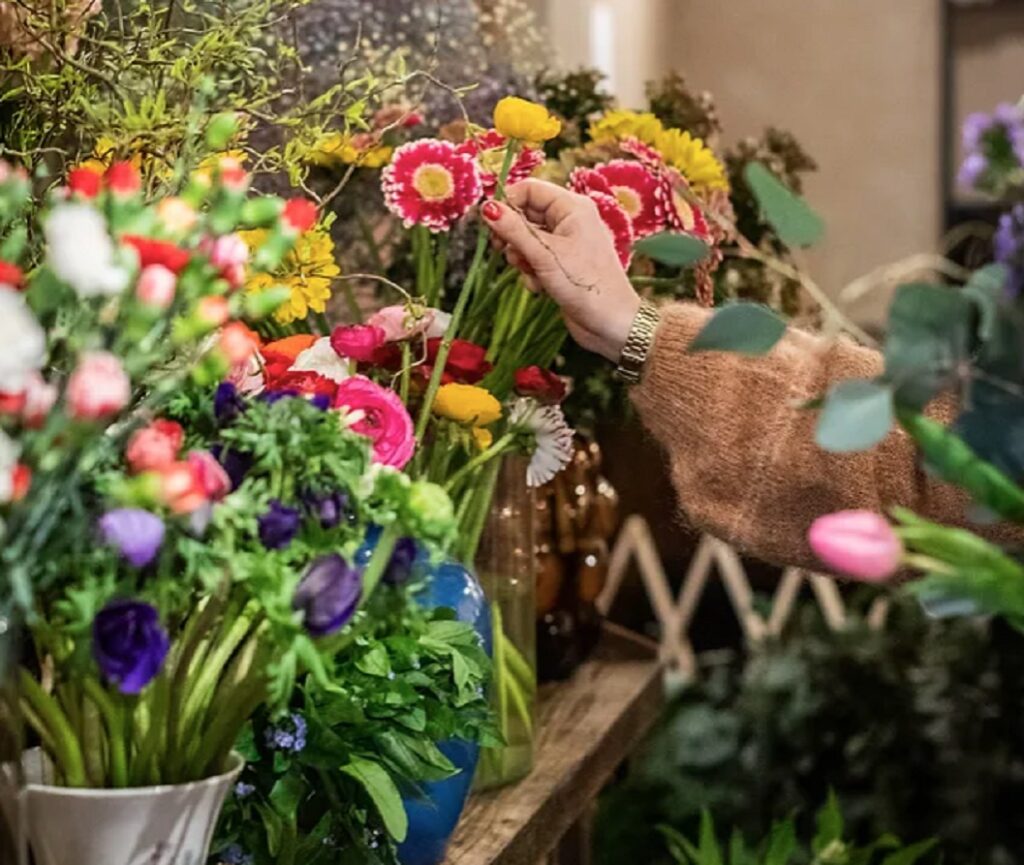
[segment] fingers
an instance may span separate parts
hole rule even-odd
[[[482,213],[499,244],[498,248],[509,247],[520,263],[515,265],[522,269],[522,264],[527,265],[531,271],[541,270],[551,255],[547,241],[541,239],[540,235],[543,230],[529,224],[522,215],[509,207],[494,201],[486,202],[482,209]]]
[[[567,189],[548,182],[536,179],[528,179],[508,187],[507,194],[509,204],[523,212],[530,221],[546,227],[552,233],[579,208],[582,197]]]

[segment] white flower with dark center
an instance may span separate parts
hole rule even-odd
[[[0,345],[4,346],[0,354],[0,392],[21,393],[29,383],[31,376],[41,368],[45,354],[45,335],[21,294],[9,288],[0,287]]]
[[[332,346],[330,337],[322,337],[298,355],[290,368],[292,372],[310,372],[318,374],[334,382],[339,383],[351,377],[350,363],[339,356]]]
[[[103,216],[92,206],[82,203],[67,203],[58,206],[49,215],[44,226],[44,232],[47,245],[47,262],[56,276],[72,287],[79,297],[110,296],[120,294],[129,282],[129,271],[117,261],[116,246],[110,236]]]
[[[527,482],[530,487],[539,487],[553,479],[571,461],[573,454],[573,431],[569,426],[560,407],[556,405],[543,406],[533,399],[521,398],[513,402],[509,415],[510,429],[527,433],[533,437],[535,445],[527,470]]]

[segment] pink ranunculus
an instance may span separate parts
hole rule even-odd
[[[129,439],[125,453],[125,459],[131,472],[135,474],[160,469],[176,461],[184,439],[184,430],[177,422],[164,419],[157,419],[148,425],[135,431]]]
[[[179,514],[191,514],[207,503],[208,498],[200,476],[191,463],[187,461],[178,461],[162,467],[158,470],[160,494],[163,503],[173,512]]]
[[[187,461],[204,493],[208,500],[216,502],[221,500],[230,493],[232,486],[231,480],[219,462],[208,451],[191,451],[187,456]]]
[[[370,362],[375,352],[385,341],[385,332],[381,327],[370,324],[360,325],[340,326],[335,328],[330,336],[331,345],[339,356],[360,362]]]
[[[418,317],[414,316],[405,305],[393,305],[381,309],[372,315],[367,322],[369,326],[375,326],[383,330],[386,342],[394,342],[406,340],[425,333],[430,329],[434,321],[437,311],[431,308],[423,308],[417,313]]]
[[[362,376],[353,376],[340,383],[333,404],[334,408],[345,410],[349,415],[349,425],[352,430],[371,439],[373,443],[374,462],[401,469],[408,463],[414,453],[415,439],[413,422],[401,400],[395,392],[381,386]]]
[[[893,576],[899,568],[904,552],[903,544],[889,523],[879,514],[864,510],[849,510],[822,516],[813,523],[808,533],[808,541],[813,551],[827,567],[846,576],[867,582],[884,582]]]
[[[172,271],[160,264],[155,264],[143,268],[136,286],[136,296],[144,305],[158,309],[167,309],[174,300],[176,289],[177,277]]]
[[[109,352],[98,351],[84,354],[68,381],[67,400],[69,411],[74,418],[82,420],[98,420],[112,416],[125,407],[131,397],[131,382],[119,359]]]

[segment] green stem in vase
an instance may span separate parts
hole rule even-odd
[[[19,669],[19,686],[21,694],[32,714],[37,717],[54,746],[53,756],[67,786],[80,788],[88,786],[84,757],[80,744],[65,714],[53,698],[45,693],[33,676],[27,670]]]
[[[453,492],[458,484],[474,472],[483,467],[495,458],[501,456],[515,441],[515,433],[507,433],[488,448],[471,459],[451,476],[445,484],[445,488],[449,493]]]
[[[110,786],[114,788],[125,788],[128,784],[127,749],[125,739],[124,718],[120,707],[115,704],[114,700],[97,681],[91,678],[85,678],[83,685],[87,697],[95,705],[106,728],[106,737],[108,745],[109,773]]]

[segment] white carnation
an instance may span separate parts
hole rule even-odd
[[[109,296],[121,293],[128,284],[129,272],[117,263],[115,246],[109,234],[103,216],[90,205],[72,202],[57,206],[50,214],[45,223],[44,232],[47,245],[47,262],[57,277],[71,286],[80,297]]]
[[[0,286],[0,345],[3,349],[0,353],[0,391],[19,394],[28,384],[31,374],[39,370],[44,360],[46,343],[44,332],[28,307],[22,295],[12,289]]]

